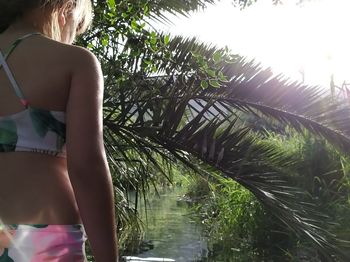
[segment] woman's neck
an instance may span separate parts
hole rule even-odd
[[[9,26],[5,32],[9,34],[20,34],[27,33],[38,32],[44,34],[44,31],[42,27],[35,24],[36,23],[31,23],[26,21],[22,19],[19,19]]]

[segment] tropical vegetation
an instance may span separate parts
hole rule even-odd
[[[270,210],[263,207],[253,194],[234,181],[219,176],[217,180],[198,178],[194,178],[187,188],[187,195],[192,199],[198,199],[195,209],[200,221],[204,225],[209,236],[215,261],[225,261],[226,257],[237,258],[229,261],[305,261],[329,261],[321,258],[310,244],[311,240],[293,235],[280,223],[274,217]],[[263,161],[285,173],[288,179],[288,185],[303,189],[306,194],[300,198],[313,203],[313,208],[325,215],[321,220],[328,221],[328,225],[324,225],[326,229],[334,233],[340,238],[349,239],[349,224],[347,219],[350,210],[349,201],[349,179],[347,175],[350,162],[348,157],[323,140],[316,139],[309,135],[302,136],[291,131],[288,137],[269,131],[258,143],[267,144],[281,154],[285,155],[289,160],[284,166],[276,165],[269,157]]]
[[[252,218],[251,228],[240,228],[247,219],[217,212],[228,225],[227,230],[238,230],[241,235],[247,232],[254,235],[265,222],[267,217],[281,230],[283,236],[293,236],[292,241],[302,240],[312,247],[312,254],[322,261],[348,261],[349,255],[346,251],[347,243],[339,239],[349,236],[335,233],[335,227],[326,216],[322,204],[328,205],[332,201],[343,201],[338,207],[345,206],[348,190],[346,177],[348,166],[346,155],[350,150],[350,109],[348,105],[330,98],[327,92],[317,87],[311,87],[292,81],[281,75],[274,75],[270,69],[262,68],[256,61],[249,61],[227,49],[223,49],[191,39],[163,34],[154,30],[149,24],[150,20],[167,21],[166,12],[182,16],[217,1],[211,0],[141,0],[133,2],[122,0],[94,1],[95,18],[92,29],[76,43],[88,48],[95,53],[101,62],[105,77],[105,93],[104,112],[105,142],[116,191],[118,226],[122,251],[129,250],[139,239],[140,226],[137,214],[137,200],[135,206],[129,206],[128,191],[135,191],[138,199],[145,196],[150,187],[156,187],[161,177],[171,182],[173,168],[185,168],[192,173],[213,183],[218,191],[232,201],[221,203],[224,199],[212,199],[213,203],[209,208],[226,206],[232,209],[240,197],[243,203],[251,203],[248,208]],[[326,169],[315,164],[309,158],[307,166],[304,160],[315,155],[330,162]],[[300,154],[292,143],[301,143],[304,151]],[[240,0],[235,2],[243,7],[253,1]],[[320,153],[315,149],[307,151],[308,146],[319,145]],[[336,214],[347,214],[348,209],[344,208]],[[323,148],[331,147],[336,157]],[[260,230],[262,238],[267,230]],[[209,220],[213,217],[209,215],[203,218]],[[322,149],[328,152],[324,156]]]

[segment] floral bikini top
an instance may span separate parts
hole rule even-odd
[[[0,70],[3,68],[17,96],[25,109],[17,113],[5,116],[0,116],[0,152],[13,152],[18,151],[43,153],[59,157],[65,157],[66,155],[65,145],[66,137],[65,112],[61,111],[53,111],[32,107],[29,101],[25,99],[22,92],[17,83],[6,61],[6,60],[20,42],[26,38],[40,33],[32,33],[24,36],[16,40],[12,45],[8,53],[4,56],[0,49]],[[1,93],[1,85],[0,87],[0,95]]]

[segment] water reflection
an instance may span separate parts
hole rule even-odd
[[[136,256],[144,258],[149,257],[157,257],[170,258],[179,262],[200,261],[208,255],[207,240],[202,231],[201,225],[200,225],[191,218],[190,213],[191,212],[186,203],[178,201],[178,197],[182,195],[183,193],[179,187],[175,189],[160,193],[160,197],[153,196],[148,199],[150,204],[145,207],[143,203],[140,207],[141,214],[144,222],[146,219],[146,210],[147,212],[147,221],[145,225],[145,237],[146,241],[151,241],[154,248]]]

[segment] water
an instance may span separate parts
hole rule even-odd
[[[198,221],[194,220],[194,216],[191,212],[191,209],[186,202],[178,201],[180,196],[185,193],[180,187],[173,190],[164,190],[159,196],[147,196],[148,202],[147,206],[141,201],[139,209],[142,221],[145,223],[145,241],[152,244],[153,248],[143,253],[134,255],[140,258],[147,258],[152,257],[173,259],[177,262],[232,262],[236,261],[245,262],[260,261],[258,262],[287,261],[307,261],[295,257],[296,260],[287,259],[281,252],[271,253],[269,257],[259,257],[259,254],[249,249],[242,249],[242,246],[236,243],[230,243],[233,245],[227,249],[220,244],[213,244],[205,234],[204,229]],[[308,261],[319,261],[317,259]],[[146,210],[147,212],[147,220],[146,217]]]
[[[235,243],[232,243],[232,247],[228,249],[216,244],[210,243],[210,239],[204,234],[204,229],[200,223],[194,219],[195,214],[191,214],[191,209],[187,203],[183,201],[178,201],[180,196],[186,193],[180,188],[176,188],[172,190],[168,189],[160,193],[160,196],[147,196],[148,203],[146,208],[142,200],[139,209],[142,221],[145,223],[145,241],[152,244],[153,248],[140,254],[132,254],[140,258],[147,258],[152,257],[173,259],[177,262],[229,262],[238,261],[242,262],[263,261],[286,261],[284,260],[270,260],[260,259],[256,260],[250,253],[235,247]],[[147,220],[145,214],[147,210]],[[133,195],[129,198],[133,199]]]
[[[148,199],[149,203],[146,207],[142,204],[140,209],[143,221],[146,221],[145,209],[147,212],[147,221],[145,227],[145,240],[150,241],[154,246],[154,248],[136,256],[144,258],[151,257],[155,257],[170,258],[176,260],[176,262],[186,262],[201,261],[202,258],[208,256],[207,239],[203,233],[201,225],[194,221],[191,217],[191,211],[185,202],[178,201],[178,197],[184,193],[178,188],[160,193],[160,197],[154,196]]]

